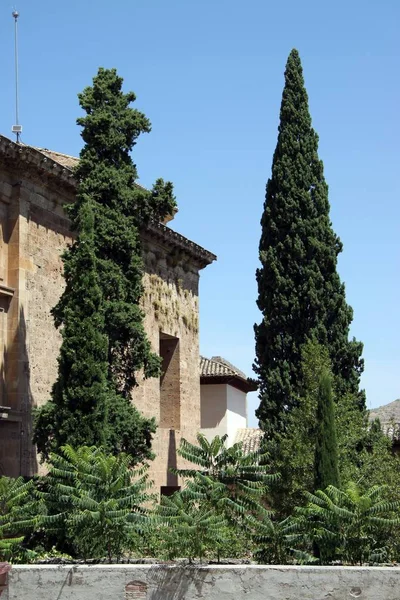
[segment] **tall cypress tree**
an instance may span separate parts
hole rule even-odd
[[[273,159],[272,173],[266,187],[266,195],[261,223],[262,229],[259,251],[261,266],[257,271],[258,293],[257,303],[263,317],[261,323],[255,326],[256,346],[255,370],[259,378],[260,404],[257,414],[262,428],[272,436],[274,431],[284,430],[285,413],[297,404],[302,387],[301,364],[301,348],[308,339],[313,339],[328,348],[337,392],[358,394],[359,380],[363,369],[362,344],[348,338],[353,313],[345,298],[345,291],[336,269],[338,255],[343,247],[332,228],[329,215],[328,188],[324,178],[322,161],[318,158],[318,137],[312,127],[300,58],[297,50],[292,50],[287,61],[281,107],[278,140]],[[360,408],[365,407],[362,393],[359,397]]]
[[[95,247],[105,308],[105,328],[109,341],[109,378],[120,392],[129,398],[132,389],[137,383],[137,372],[142,369],[145,377],[159,376],[161,359],[151,351],[150,344],[143,327],[143,314],[139,304],[143,291],[142,277],[143,265],[141,253],[140,230],[150,219],[161,220],[175,209],[175,200],[171,183],[158,179],[150,192],[135,184],[138,174],[130,154],[140,134],[151,131],[151,124],[144,114],[130,107],[136,98],[132,92],[122,93],[122,78],[118,76],[115,69],[108,70],[101,67],[91,86],[85,89],[79,96],[80,105],[87,114],[76,122],[83,127],[82,136],[85,143],[75,175],[79,182],[79,193],[88,195],[93,199],[95,208]],[[71,206],[72,217],[76,207]]]
[[[150,124],[145,115],[129,106],[135,99],[134,93],[122,93],[122,80],[115,71],[100,68],[92,86],[87,88],[79,96],[80,105],[87,114],[76,121],[83,127],[82,136],[85,143],[75,175],[78,182],[77,201],[67,209],[77,238],[63,256],[66,288],[53,313],[57,327],[63,325],[58,377],[49,402],[37,412],[35,430],[35,441],[44,457],[62,445],[101,445],[109,452],[125,451],[139,460],[150,456],[151,436],[155,428],[153,419],[144,419],[132,404],[132,390],[137,383],[137,372],[142,371],[145,377],[159,376],[160,370],[160,357],[152,351],[143,326],[144,316],[139,304],[143,291],[143,265],[141,253],[140,232],[150,219],[161,220],[175,209],[172,184],[158,179],[150,192],[136,185],[137,170],[129,154],[141,133],[150,131]]]
[[[334,407],[331,380],[329,373],[323,373],[319,381],[318,398],[316,421],[317,424],[314,469],[314,489],[325,489],[330,485],[339,487],[338,453],[336,433]]]
[[[53,311],[57,326],[64,325],[61,331],[62,343],[58,360],[58,377],[53,387],[51,400],[38,411],[36,417],[34,441],[43,455],[47,458],[50,451],[57,449],[67,442],[76,447],[84,444],[93,445],[106,445],[108,417],[107,413],[108,399],[107,368],[108,340],[104,332],[104,313],[102,309],[102,296],[99,284],[94,247],[94,222],[93,207],[89,198],[79,198],[73,227],[79,232],[75,243],[69,251],[64,264],[64,275],[66,287],[57,311]]]

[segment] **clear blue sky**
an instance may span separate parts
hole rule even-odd
[[[218,255],[218,262],[202,271],[200,301],[201,352],[206,355],[221,354],[250,375],[254,354],[253,323],[261,318],[256,307],[255,269],[258,263],[259,221],[276,138],[285,63],[292,46],[298,48],[302,58],[314,127],[320,135],[320,152],[330,190],[331,214],[334,227],[345,245],[339,266],[355,316],[351,333],[364,342],[366,369],[363,379],[370,408],[400,398],[400,293],[399,246],[400,208],[399,196],[400,136],[400,4],[397,0],[333,2],[287,0],[282,2],[223,0],[122,0],[116,1],[94,0],[20,0],[20,119],[24,127],[23,142],[77,155],[82,145],[75,119],[80,114],[76,94],[91,81],[99,66],[116,67],[137,97],[136,106],[149,116],[154,131],[140,139],[134,154],[142,185],[150,185],[158,175],[174,181],[180,211],[172,227]],[[13,34],[12,3],[0,3],[0,53],[1,59],[0,132],[8,136],[14,119],[13,76]],[[254,393],[250,400],[250,412],[254,411],[258,399]]]

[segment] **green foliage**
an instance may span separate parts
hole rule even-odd
[[[198,447],[183,438],[178,452],[184,459],[198,465],[199,469],[174,469],[173,472],[186,479],[186,484],[182,493],[189,499],[196,499],[200,502],[208,504],[216,511],[221,511],[231,523],[235,523],[239,516],[242,525],[250,523],[253,516],[262,515],[268,519],[269,513],[263,505],[263,500],[266,494],[268,485],[277,481],[280,475],[268,473],[267,456],[260,451],[244,454],[241,444],[235,444],[229,448],[225,444],[227,436],[216,436],[209,443],[203,434],[197,434]]]
[[[255,536],[256,549],[255,556],[258,562],[262,564],[308,564],[316,562],[317,559],[305,550],[293,547],[294,545],[303,546],[303,538],[298,520],[290,516],[281,521],[273,520],[268,520],[260,522]]]
[[[189,500],[179,493],[175,493],[172,497],[163,497],[157,512],[162,525],[160,529],[162,542],[161,551],[165,553],[170,560],[174,558],[188,558],[190,562],[195,558],[203,559],[207,553],[214,551],[218,552],[218,548],[223,547],[229,530],[224,519],[223,515],[217,513],[209,506]]]
[[[357,395],[363,364],[361,358],[362,344],[348,339],[349,327],[352,320],[352,309],[346,304],[344,287],[337,272],[337,258],[343,247],[332,228],[329,216],[328,188],[324,178],[322,162],[318,159],[318,136],[312,128],[300,59],[297,51],[293,49],[288,58],[281,108],[278,140],[273,159],[272,174],[267,184],[259,252],[261,267],[257,270],[258,293],[258,305],[263,317],[262,322],[255,326],[256,342],[256,356],[255,369],[259,379],[260,404],[257,414],[261,426],[271,440],[286,429],[288,414],[298,405],[304,383],[302,369],[302,349],[307,340],[314,339],[328,349],[337,393],[341,395],[347,392]],[[360,407],[365,404],[362,394],[359,398]]]
[[[209,443],[203,434],[197,434],[198,445],[192,444],[183,438],[178,452],[185,460],[194,464],[197,468],[170,469],[185,480],[183,489],[170,497],[163,497],[152,519],[148,521],[143,533],[140,553],[146,555],[151,554],[163,559],[187,558],[191,561],[195,558],[215,559],[251,556],[253,548],[252,534],[257,527],[260,520],[270,519],[270,513],[264,505],[264,499],[268,485],[278,477],[269,473],[265,462],[267,457],[259,451],[245,456],[239,443],[227,449],[226,442],[227,436],[217,436]]]
[[[341,481],[345,485],[353,480],[359,481],[362,489],[366,490],[375,485],[389,485],[387,493],[391,500],[400,502],[400,489],[398,485],[400,474],[400,457],[393,452],[391,439],[383,433],[379,421],[369,422],[367,413],[360,413],[355,399],[351,396],[344,396],[338,400],[336,407],[336,422],[340,473]]]
[[[188,558],[190,553],[188,552],[189,544],[178,535],[168,522],[168,518],[164,515],[151,519],[140,536],[136,536],[132,543],[134,549],[133,556],[138,558],[149,557],[165,560],[174,560],[174,558]],[[219,562],[224,559],[252,559],[254,544],[246,531],[235,529],[223,520],[218,525],[218,533],[212,540],[208,537],[204,538],[200,553],[193,552],[194,558],[202,558],[207,560]],[[199,510],[197,506],[190,503],[185,499],[181,497],[185,504],[185,510],[193,514]]]
[[[30,562],[36,563],[45,562],[43,561],[56,563],[57,561],[62,562],[68,561],[72,562],[74,560],[72,556],[64,552],[57,550],[55,546],[46,549],[43,547],[38,546],[31,552],[32,558]]]
[[[139,307],[139,302],[143,292],[142,281],[143,264],[141,256],[140,229],[150,219],[161,220],[175,209],[175,202],[172,191],[172,184],[157,180],[152,190],[148,191],[136,185],[137,170],[129,154],[141,133],[150,132],[150,124],[145,115],[129,107],[136,97],[132,92],[125,94],[121,91],[123,81],[114,70],[100,69],[91,86],[79,95],[80,104],[86,113],[77,123],[83,127],[82,136],[85,143],[75,175],[80,182],[79,194],[91,196],[95,203],[95,247],[99,262],[99,271],[105,303],[105,331],[109,340],[110,376],[119,390],[127,394],[136,384],[136,372],[143,368],[145,376],[159,376],[160,358],[151,352],[150,345],[143,328],[143,314]],[[74,205],[71,209],[72,216],[75,209]]]
[[[40,514],[40,506],[39,502],[35,500],[33,493],[33,481],[25,482],[22,477],[15,479],[4,477],[0,477],[0,560],[7,560],[14,563],[25,562],[29,557],[29,552],[23,544],[24,540],[25,534],[34,529],[38,525]]]
[[[46,478],[46,491],[41,493],[48,507],[48,515],[41,520],[48,530],[58,531],[69,540],[78,555],[84,558],[102,558],[106,555],[111,562],[112,557],[119,557],[129,545],[132,532],[141,531],[145,523],[146,511],[143,506],[151,500],[148,490],[150,486],[145,467],[134,472],[130,467],[131,458],[121,452],[118,456],[109,455],[94,447],[82,447],[76,450],[69,446],[61,448],[61,455],[51,454],[49,473]]]
[[[303,385],[299,396],[298,403],[286,416],[286,425],[284,430],[279,432],[271,439],[266,440],[264,444],[269,452],[274,468],[282,474],[279,480],[271,486],[269,497],[277,517],[284,518],[293,513],[293,507],[304,502],[304,490],[313,491],[314,487],[314,469],[317,428],[317,412],[319,392],[319,382],[324,373],[329,372],[330,368],[329,354],[326,349],[313,340],[308,340],[302,349],[302,361],[301,365]]]
[[[314,470],[314,489],[324,489],[331,485],[337,487],[339,484],[338,455],[335,420],[335,415],[332,392],[331,379],[329,373],[325,372],[320,379],[316,420],[317,427],[316,438]]]
[[[245,455],[239,443],[227,449],[226,442],[227,436],[217,436],[209,443],[203,434],[197,434],[198,445],[192,444],[183,438],[178,452],[184,459],[194,464],[198,468],[173,469],[174,473],[184,478],[185,482],[183,489],[170,498],[163,498],[158,511],[162,526],[158,533],[161,544],[157,545],[162,555],[169,558],[186,556],[191,560],[195,557],[215,557],[219,560],[229,555],[250,556],[253,546],[252,535],[261,519],[268,520],[271,514],[264,504],[268,484],[277,480],[278,476],[268,473],[265,455],[260,452],[255,452]]]
[[[319,490],[314,494],[306,493],[309,500],[308,506],[296,509],[305,534],[311,543],[317,544],[320,551],[320,563],[330,562],[334,558],[350,564],[362,564],[366,561],[381,562],[388,560],[388,548],[386,543],[387,537],[395,527],[400,524],[399,510],[400,502],[392,502],[386,499],[387,486],[373,486],[367,491],[363,493],[359,485],[351,481],[345,490],[341,490],[333,486],[329,486],[325,491]]]
[[[68,258],[65,262],[64,276],[66,283],[66,289],[61,300],[66,318],[56,324],[65,324],[61,331],[62,341],[58,363],[59,367],[57,380],[53,387],[52,400],[37,412],[34,441],[44,456],[48,457],[51,450],[60,447],[68,440],[72,446],[78,447],[83,444],[100,445],[107,443],[108,405],[112,399],[107,380],[108,364],[107,360],[108,344],[107,336],[103,333],[104,327],[104,311],[102,311],[102,296],[96,266],[96,259],[94,245],[94,219],[92,202],[88,198],[86,201],[78,200],[79,206],[74,225],[78,231],[76,242],[68,252]]]
[[[241,443],[237,443],[228,448],[226,444],[228,435],[216,436],[209,442],[203,434],[199,433],[197,439],[199,446],[192,444],[183,438],[178,453],[184,459],[196,465],[201,469],[172,469],[175,474],[191,479],[195,478],[199,473],[223,484],[229,486],[234,490],[236,485],[242,482],[254,482],[265,486],[278,477],[268,473],[266,463],[268,456],[259,450],[244,455]]]
[[[321,430],[321,417],[317,415],[320,383],[325,374],[330,372],[330,362],[327,349],[313,340],[309,340],[303,347],[301,368],[303,385],[298,404],[287,416],[285,430],[266,442],[265,447],[269,452],[274,469],[281,473],[281,478],[270,488],[269,499],[277,517],[284,518],[292,514],[294,507],[306,503],[305,491],[312,492],[316,487],[314,481],[314,471],[317,436],[320,435],[323,443],[327,443],[327,437]],[[400,500],[400,493],[397,483],[400,473],[400,458],[392,453],[391,442],[382,432],[379,424],[369,425],[367,411],[360,411],[358,396],[349,394],[339,395],[332,390],[337,446],[339,478],[345,487],[351,480],[359,481],[363,489],[367,490],[374,485],[389,484],[388,496],[394,501]],[[328,451],[329,460],[332,454]]]
[[[122,93],[122,80],[114,70],[100,69],[92,84],[79,95],[80,104],[87,115],[78,119],[85,144],[75,174],[78,184],[77,200],[68,210],[76,237],[74,243],[63,255],[66,288],[53,313],[56,326],[61,328],[62,340],[57,381],[53,388],[51,401],[37,412],[34,439],[44,459],[64,445],[101,445],[108,451],[116,453],[123,451],[130,453],[136,463],[150,456],[151,437],[155,429],[154,420],[144,419],[131,404],[131,391],[137,383],[137,373],[140,369],[146,377],[159,376],[161,359],[152,352],[144,328],[140,300],[143,293],[140,231],[150,219],[161,220],[176,209],[172,184],[157,180],[151,192],[136,185],[137,170],[129,154],[141,133],[150,131],[150,123],[144,115],[129,106],[135,99],[134,93]]]

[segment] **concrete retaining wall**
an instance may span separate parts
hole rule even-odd
[[[239,600],[244,598],[252,600],[400,600],[400,568],[317,567],[259,566],[217,566],[191,567],[156,565],[39,566],[38,566],[14,566],[9,576],[9,584],[1,596],[1,600],[191,600]]]

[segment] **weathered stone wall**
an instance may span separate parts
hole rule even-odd
[[[199,276],[198,269],[182,260],[177,261],[163,248],[146,239],[144,243],[146,273],[144,277],[145,292],[143,299],[143,307],[145,314],[145,324],[153,349],[159,352],[161,336],[166,335],[179,341],[179,347],[174,351],[179,353],[179,370],[173,360],[169,365],[169,382],[173,391],[179,388],[179,397],[174,398],[174,412],[169,421],[165,417],[165,407],[161,415],[162,403],[168,401],[168,389],[161,395],[163,381],[156,379],[144,381],[134,392],[134,401],[143,414],[155,417],[159,426],[153,446],[156,457],[151,466],[151,475],[155,482],[156,490],[163,486],[175,486],[179,483],[176,477],[168,471],[168,466],[183,466],[182,460],[175,454],[182,437],[194,442],[200,427],[200,388],[199,365],[198,308],[198,290]]]
[[[7,332],[1,348],[3,359],[3,402],[12,408],[9,420],[0,422],[0,470],[9,475],[32,475],[38,468],[35,450],[31,442],[32,432],[32,409],[46,401],[55,378],[60,337],[54,326],[50,311],[58,299],[63,287],[61,253],[70,239],[68,232],[68,223],[63,212],[63,204],[72,197],[54,186],[47,185],[38,177],[26,178],[19,168],[7,170],[3,168],[1,172],[2,192],[0,199],[4,252],[0,261],[5,265],[3,270],[6,275],[3,283],[13,290],[6,309]]]
[[[145,600],[236,600],[244,598],[251,600],[400,600],[400,568],[258,566],[218,566],[188,567],[153,565],[105,565],[101,566],[35,566],[14,566],[9,577],[9,585],[1,599],[8,600],[20,600],[24,598],[46,600],[131,600],[138,598]]]
[[[26,297],[25,306],[27,325],[27,343],[30,377],[30,391],[35,405],[42,405],[48,400],[51,388],[57,374],[57,358],[61,338],[54,326],[54,322],[50,312],[57,302],[64,286],[61,254],[71,241],[68,221],[63,212],[62,203],[71,199],[67,196],[62,197],[60,193],[48,188],[44,189],[28,182],[24,182],[29,192],[28,221],[28,227],[26,243],[26,254],[31,268],[26,275]]]
[[[61,335],[56,331],[50,312],[61,294],[63,286],[61,253],[71,240],[67,221],[63,206],[74,199],[74,186],[57,185],[55,178],[40,179],[31,170],[28,177],[11,163],[10,169],[0,168],[0,282],[14,289],[12,298],[0,296],[0,310],[6,304],[5,316],[0,313],[0,357],[0,370],[3,374],[2,399],[15,411],[8,423],[0,422],[0,470],[10,475],[30,475],[38,469],[34,448],[31,443],[32,425],[32,408],[47,401],[57,373],[57,358]],[[200,401],[198,323],[198,292],[199,266],[183,253],[177,254],[168,246],[146,234],[143,240],[145,266],[143,308],[145,312],[145,327],[155,352],[160,351],[160,337],[169,336],[177,337],[179,363],[174,372],[168,373],[174,388],[179,390],[174,419],[162,422],[154,440],[153,449],[157,456],[151,467],[151,475],[157,487],[177,484],[175,478],[168,473],[168,466],[176,466],[176,449],[182,435],[193,441],[200,426]],[[160,425],[160,405],[162,397],[159,379],[143,380],[133,394],[133,401],[146,416],[154,416]]]

